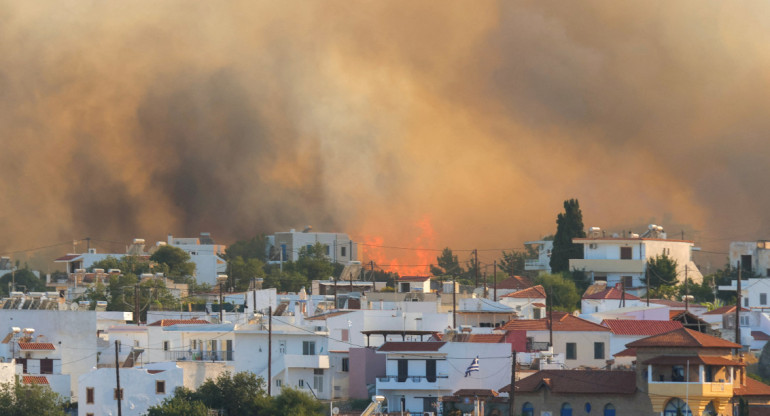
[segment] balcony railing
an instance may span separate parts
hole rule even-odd
[[[171,361],[234,361],[234,351],[166,351],[165,354],[166,360]]]
[[[410,381],[414,383],[429,382],[435,382],[435,378],[436,379],[445,379],[449,377],[445,375],[439,375],[430,378],[434,380],[428,380],[428,376],[408,376],[403,380],[399,380],[399,376],[390,376],[378,377],[379,382],[405,382]]]

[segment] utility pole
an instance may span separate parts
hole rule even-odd
[[[650,273],[648,269],[647,271],[648,266],[645,266],[646,282],[646,304],[649,308],[650,300]]]
[[[515,387],[516,365],[516,352],[514,349],[512,353],[511,374],[511,378],[510,385],[511,389],[509,395],[509,416],[515,416],[515,406],[514,402],[515,394]]]
[[[90,252],[90,243],[91,239],[90,237],[86,237],[85,239],[87,242],[87,252]]]
[[[496,277],[496,271],[495,269],[493,276],[493,281],[494,289],[493,287],[494,295],[494,300],[496,303],[497,299],[497,294]]]
[[[352,293],[354,290],[353,279],[353,275],[351,271],[350,278],[350,288],[349,292],[352,294]],[[350,299],[350,295],[349,294],[348,299]]]
[[[621,278],[621,292],[620,307],[625,307],[625,280],[622,275]]]
[[[272,305],[270,305],[268,309],[268,361],[268,396],[271,397],[272,375]]]
[[[336,280],[332,280],[334,283],[334,302],[333,309],[337,309],[337,282]]]
[[[140,325],[140,317],[139,302],[138,291],[139,287],[138,283],[136,283],[134,289],[134,315],[135,313],[134,319],[136,323],[137,326]]]
[[[474,248],[475,264],[475,287],[478,288],[479,284],[479,271],[478,254],[478,250]]]
[[[455,275],[452,275],[452,297],[453,305],[452,309],[453,319],[453,328],[455,329],[457,328],[456,321],[456,290]]]
[[[735,321],[735,343],[741,345],[740,315],[742,294],[741,291],[741,278],[742,274],[740,261],[738,261],[737,266],[738,275],[737,286],[736,306]]]
[[[253,282],[253,309],[252,307],[253,314],[256,314],[257,309],[256,298],[256,277],[254,277],[252,278]]]
[[[548,302],[547,306],[549,311],[549,348],[553,348],[553,318],[552,291],[552,287],[551,287],[548,293]]]
[[[685,265],[685,307],[687,312],[689,312],[689,293],[688,274],[688,267],[689,266]]]
[[[371,279],[373,283],[375,281],[374,274],[374,265],[373,261],[370,261]],[[373,288],[374,290],[374,287]]]
[[[223,284],[224,283],[220,282],[219,287],[219,323],[223,323]]]
[[[122,416],[121,401],[122,397],[122,393],[120,385],[119,366],[119,351],[120,341],[115,340],[115,355],[116,377],[116,382],[117,412],[118,416]]]

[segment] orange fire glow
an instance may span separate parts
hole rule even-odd
[[[376,269],[399,274],[400,276],[413,275],[430,275],[430,264],[435,263],[438,254],[435,250],[435,235],[430,216],[426,215],[415,223],[415,227],[410,229],[417,231],[417,235],[407,235],[400,239],[398,243],[388,243],[382,236],[364,236],[360,248],[362,254],[361,261],[366,265],[373,260]]]

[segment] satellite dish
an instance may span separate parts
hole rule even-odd
[[[73,302],[70,306],[70,310],[75,311],[77,311],[79,306],[78,305],[76,302]]]
[[[332,410],[332,414],[335,415],[339,414],[339,410],[340,411],[338,407],[334,407]]]

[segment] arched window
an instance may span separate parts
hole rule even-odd
[[[664,412],[664,416],[693,416],[690,409],[686,402],[678,398],[672,398],[666,405]]]
[[[562,408],[561,406],[561,411],[560,415],[563,416],[572,416],[572,408],[570,404],[568,403],[563,403]]]
[[[534,416],[534,410],[533,405],[529,402],[527,402],[523,404],[522,409],[522,416]]]
[[[609,403],[605,405],[604,409],[603,416],[615,416],[615,407],[610,403]]]

